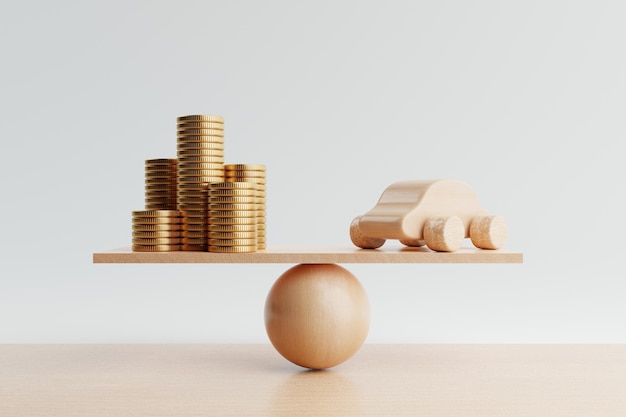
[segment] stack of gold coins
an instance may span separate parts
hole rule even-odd
[[[257,190],[256,184],[251,182],[221,182],[209,184],[209,197],[210,209],[208,217],[209,225],[209,252],[231,253],[257,252],[257,208],[256,204]]]
[[[177,159],[149,159],[145,161],[145,210],[177,210]]]
[[[143,252],[160,252],[179,251],[181,248],[182,220],[180,212],[175,210],[142,210],[142,211],[132,211],[132,250]]]
[[[257,164],[227,164],[224,166],[225,172],[225,181],[230,182],[251,182],[257,184],[257,196],[256,200],[257,208],[257,249],[262,250],[266,248],[266,169],[265,165]]]
[[[221,116],[205,115],[188,115],[177,118],[178,191],[178,203],[177,207],[183,214],[183,224],[182,250],[195,251],[208,251],[208,186],[211,182],[224,182],[224,120]]]

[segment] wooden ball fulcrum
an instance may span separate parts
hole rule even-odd
[[[347,360],[357,352],[366,339],[369,329],[370,312],[369,301],[364,289],[354,275],[341,266],[334,264],[300,264],[291,268],[281,275],[271,289],[267,297],[265,307],[265,326],[271,343],[282,356],[296,365],[312,369],[321,369],[333,367]]]

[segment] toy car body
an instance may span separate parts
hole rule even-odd
[[[371,249],[382,246],[386,239],[397,239],[407,246],[422,246],[426,244],[430,249],[438,251],[454,251],[460,247],[464,238],[470,237],[475,246],[485,249],[497,249],[503,245],[506,239],[507,229],[506,224],[501,217],[491,215],[480,203],[473,189],[464,182],[450,179],[441,180],[422,180],[397,182],[387,187],[374,207],[369,211],[353,220],[350,233],[353,243],[358,247]]]

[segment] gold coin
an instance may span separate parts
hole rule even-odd
[[[224,139],[222,136],[208,135],[186,135],[182,136],[177,136],[177,145],[182,145],[184,144],[189,145],[193,144],[216,145],[224,145]]]
[[[232,177],[243,177],[260,178],[264,178],[267,176],[266,175],[265,171],[249,171],[235,170],[229,169],[227,168],[228,164],[224,166],[225,173],[227,176]]]
[[[208,226],[204,224],[193,224],[195,223],[188,224],[184,223],[181,230],[185,233],[190,232],[199,232],[206,233],[208,229]]]
[[[195,189],[203,190],[197,186],[208,185],[216,181],[217,177],[206,177],[194,176],[192,177],[179,177],[179,184],[178,182],[179,189]],[[182,185],[190,186],[195,185],[198,187],[179,187]]]
[[[266,230],[266,224],[264,223],[257,223],[256,226],[258,232],[262,232]]]
[[[208,245],[182,245],[181,250],[184,251],[188,251],[207,252],[208,250]]]
[[[205,216],[208,215],[208,209],[209,211],[208,204],[204,201],[196,201],[192,202],[184,201],[186,202],[177,201],[177,208],[185,213],[189,213],[202,212]],[[191,215],[187,215],[187,217],[199,217]]]
[[[203,122],[209,122],[224,123],[224,119],[222,116],[212,115],[185,115],[177,117],[177,123],[190,122],[196,122],[194,121]]]
[[[176,198],[168,199],[152,199],[146,198],[145,201],[145,205],[172,205],[176,206],[177,202]],[[168,209],[159,209],[162,210],[170,210]],[[176,210],[176,208],[175,208],[171,210]]]
[[[219,150],[224,151],[224,144],[213,143],[203,142],[190,142],[188,143],[177,143],[177,151],[184,150],[198,149],[205,150]]]
[[[181,245],[133,245],[131,250],[138,252],[166,252],[177,251],[181,250]]]
[[[182,122],[177,124],[177,129],[191,129],[189,128],[198,129],[211,129],[224,130],[224,124],[217,122]]]
[[[187,156],[179,156],[179,164],[196,163],[203,163],[201,164],[207,163],[211,164],[216,163],[222,165],[224,160],[223,155],[219,156],[204,156],[200,155],[200,156],[189,155]]]
[[[183,240],[183,244],[190,245],[208,245],[208,237],[207,239],[205,235],[204,237],[196,238],[189,238],[185,237],[181,240]]]
[[[266,166],[261,164],[226,164],[224,168],[228,170],[245,171],[266,171]]]
[[[132,213],[133,217],[180,217],[181,215],[180,211],[170,210],[160,210],[156,211],[152,210],[140,210],[138,211],[133,211]]]
[[[176,198],[176,189],[171,189],[173,190],[155,190],[147,191],[143,194],[148,198]]]
[[[228,225],[249,224],[256,224],[256,217],[216,217],[209,217],[209,224],[220,225]]]
[[[182,211],[191,212],[199,212],[203,211],[206,216],[208,212],[208,208],[207,205],[203,204],[187,204],[189,203],[184,204],[178,203],[177,208]]]
[[[261,210],[257,209],[256,212],[257,217],[264,217],[262,218],[266,217],[266,212],[265,210]]]
[[[177,165],[172,164],[171,166],[158,165],[152,166],[146,166],[144,170],[146,174],[151,173],[167,173],[176,172],[177,170]]]
[[[247,182],[222,182],[211,184],[210,189],[249,189],[256,190],[257,188],[256,184]]]
[[[144,167],[144,170],[148,171],[152,171],[159,170],[168,171],[172,170],[176,168],[178,164],[178,163],[177,159],[175,163],[159,164],[150,164],[146,163]]]
[[[231,182],[235,181],[244,182],[250,182],[265,181],[267,176],[263,175],[259,175],[253,174],[243,173],[239,171],[229,171],[224,168],[225,177],[227,178],[226,181]]]
[[[204,208],[198,209],[190,209],[182,210],[183,214],[183,219],[196,218],[202,218],[205,222],[206,220],[206,216],[208,216],[209,211],[208,209],[203,207]]]
[[[222,203],[209,203],[209,209],[212,210],[257,210],[257,206],[255,203],[249,204]]]
[[[209,252],[222,253],[242,253],[257,252],[257,245],[250,245],[248,246],[209,246]]]
[[[235,189],[228,190],[226,189],[218,189],[216,190],[209,190],[208,194],[210,198],[217,197],[257,197],[255,190]]]
[[[257,237],[256,232],[208,232],[208,237],[211,239],[256,239]]]
[[[216,197],[209,197],[209,203],[212,204],[258,204],[257,197],[251,196],[239,196],[241,197],[224,196],[220,197],[218,196]]]
[[[204,230],[194,231],[183,231],[182,233],[182,237],[187,238],[192,238],[190,239],[197,238],[201,238],[206,239],[207,237],[207,231],[203,229]]]
[[[254,178],[246,177],[248,178],[238,177],[229,177],[225,176],[225,181],[228,182],[247,182],[256,184],[260,185],[264,185],[266,184],[266,180],[261,178]]]
[[[156,198],[150,198],[146,197],[145,200],[145,204],[148,205],[171,205],[169,204],[176,205],[177,201],[175,197],[171,198],[172,199]],[[173,209],[168,208],[156,209],[148,209],[144,207],[147,210],[176,210],[176,208],[171,208]]]
[[[196,190],[186,189],[184,190],[179,190],[177,197],[179,201],[191,202],[196,201],[206,203],[208,208],[208,193],[202,190]]]
[[[168,173],[158,171],[156,172],[145,172],[145,179],[146,179],[153,183],[155,182],[154,179],[159,179],[158,183],[167,182],[172,184],[176,184],[177,178],[177,171],[175,171]],[[166,181],[160,181],[160,179],[164,179]]]
[[[216,246],[251,246],[256,245],[256,236],[255,238],[247,239],[209,239],[209,245]]]
[[[148,159],[144,160],[144,162],[145,166],[158,165],[174,165],[177,163],[177,159],[173,157],[172,158],[168,158]]]
[[[201,218],[205,221],[206,221],[206,217],[208,214],[208,210],[204,209],[200,210],[188,210],[182,211],[183,215],[182,217],[183,219],[188,218]]]
[[[152,171],[144,173],[144,179],[152,180],[154,178],[160,178],[169,179],[170,184],[176,184],[177,178],[178,168],[177,170],[173,170],[169,172],[157,171]],[[157,181],[160,183],[167,183],[168,181]],[[153,182],[155,181],[150,181]]]
[[[206,197],[201,196],[197,198],[186,196],[179,196],[177,199],[177,204],[183,205],[196,206],[202,206],[202,210],[208,210],[209,208],[208,201]],[[184,209],[180,211],[185,211]],[[189,209],[193,210],[192,208]]]
[[[223,171],[223,164],[215,163],[182,163],[178,165],[178,169],[183,170],[218,170]]]
[[[262,251],[266,249],[266,247],[265,243],[261,243],[263,244],[257,244],[257,247],[258,251]]]
[[[192,195],[190,196],[186,195],[182,195],[177,198],[178,202],[182,204],[204,204],[207,208],[208,206],[208,199],[206,195]]]
[[[218,170],[214,169],[210,170],[208,169],[206,170],[179,170],[178,175],[181,177],[191,177],[195,176],[208,177],[223,177],[223,170]]]
[[[182,158],[185,157],[219,157],[224,158],[224,150],[219,150],[207,149],[209,150],[201,149],[187,149],[185,150],[178,150],[177,155]]]
[[[181,239],[179,238],[166,237],[160,238],[147,238],[133,237],[132,241],[134,245],[176,245],[181,244]]]
[[[177,163],[177,159],[173,158],[161,158],[157,159],[149,159],[145,160],[145,164],[148,165],[158,165],[175,164]]]
[[[150,231],[177,231],[181,230],[181,224],[132,224],[132,230],[135,231],[147,232]]]
[[[209,210],[209,218],[243,218],[256,217],[256,210]]]
[[[177,201],[183,203],[204,203],[208,206],[208,198],[206,193],[199,192],[195,194],[191,192],[185,192],[183,193],[179,193],[178,198],[177,196]]]
[[[197,193],[203,193],[208,196],[208,183],[206,184],[191,183],[189,184],[182,183],[178,184],[178,192],[181,193],[181,192],[185,193],[187,192],[199,194]]]
[[[225,174],[224,178],[224,182],[246,182],[256,184],[259,186],[263,186],[266,184],[266,180],[262,178],[257,177],[253,178],[249,177],[246,178],[242,177],[227,177]]]
[[[177,137],[190,136],[194,136],[198,137],[202,136],[211,137],[216,137],[223,138],[224,134],[224,130],[212,129],[196,129],[193,128],[189,129],[177,129]]]
[[[133,224],[181,224],[181,218],[177,217],[147,217],[143,218],[141,217],[137,217],[132,220]]]
[[[174,178],[174,182],[172,176],[169,176],[165,177],[146,177],[145,179],[145,183],[148,184],[154,185],[161,184],[166,184],[175,183],[175,179]]]
[[[207,218],[206,217],[189,217],[184,219],[183,224],[184,225],[193,225],[202,226],[206,229],[210,223],[209,223]]]
[[[145,190],[148,191],[163,191],[163,192],[171,190],[176,190],[178,184],[174,184],[165,182],[164,183],[150,184],[145,184]]]
[[[208,231],[211,232],[256,232],[257,228],[257,224],[246,224],[228,225],[208,224]]]
[[[145,207],[147,209],[153,210],[166,209],[175,209],[177,208],[175,203],[167,204],[159,204],[153,203],[155,204],[146,204]]]
[[[132,238],[178,238],[182,235],[182,231],[178,230],[174,231],[136,231],[134,230],[132,234]]]

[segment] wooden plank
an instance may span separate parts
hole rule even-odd
[[[503,250],[484,250],[472,248],[462,249],[455,252],[434,252],[424,247],[414,248],[405,247],[370,250],[351,247],[313,247],[277,246],[269,247],[265,250],[252,253],[241,253],[229,254],[202,252],[134,252],[129,248],[125,248],[93,253],[93,263],[286,263],[290,264],[305,263],[343,263],[347,264],[364,263],[523,263],[523,253]]]
[[[350,360],[328,371],[307,372],[283,359],[269,344],[257,345],[0,345],[0,416],[56,417],[170,416],[183,417],[212,416],[331,416],[388,417],[403,416],[526,417],[549,416],[585,417],[624,417],[626,413],[626,345],[366,345]]]

